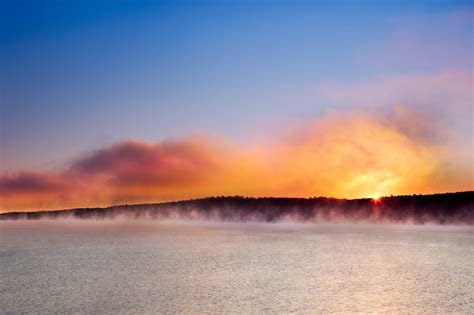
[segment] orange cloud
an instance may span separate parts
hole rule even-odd
[[[357,197],[406,192],[406,188],[415,181],[419,183],[414,191],[419,191],[428,187],[422,182],[429,177],[437,162],[435,148],[416,141],[389,124],[382,116],[357,113],[347,113],[345,114],[331,114],[324,118],[292,131],[269,148],[265,148],[261,153],[267,164],[267,175],[274,188],[267,193],[282,195],[305,196],[321,195],[343,197]]]
[[[65,171],[54,174],[31,173],[7,174],[0,178],[1,210],[26,210],[110,205],[120,203],[154,202],[217,195],[240,194],[254,196],[312,196],[319,195],[350,198],[376,195],[426,193],[459,190],[470,190],[474,189],[472,163],[468,157],[460,157],[445,146],[418,136],[417,125],[424,131],[431,128],[436,129],[433,122],[424,123],[422,118],[404,114],[403,123],[398,123],[396,119],[379,114],[350,112],[341,114],[336,112],[318,120],[307,122],[277,135],[268,141],[250,144],[246,147],[231,146],[208,137],[190,138],[152,143],[129,141],[119,143],[100,149],[78,159]],[[456,163],[447,164],[445,159],[450,156],[456,156]]]

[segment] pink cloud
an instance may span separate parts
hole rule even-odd
[[[184,184],[194,181],[206,174],[213,172],[219,166],[206,144],[188,139],[183,141],[166,141],[158,143],[147,143],[135,141],[121,142],[106,148],[95,151],[90,155],[75,162],[71,167],[71,173],[77,176],[91,175],[96,176],[105,176],[109,178],[109,184],[121,186],[168,185]]]
[[[51,193],[52,193],[64,190],[70,186],[66,180],[55,174],[49,174],[33,172],[19,172],[21,173],[7,174],[1,177],[0,178],[0,195],[21,194]]]

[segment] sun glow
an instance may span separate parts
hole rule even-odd
[[[179,139],[167,139],[157,142],[135,141],[123,141],[100,148],[88,155],[81,156],[63,171],[49,172],[39,172],[27,171],[15,173],[0,174],[0,212],[9,211],[84,207],[128,203],[146,203],[190,199],[216,195],[233,195],[237,193],[248,196],[281,196],[310,197],[316,195],[340,198],[356,198],[367,197],[374,204],[383,203],[383,195],[392,194],[431,193],[435,191],[452,191],[471,188],[456,184],[457,180],[437,166],[443,164],[439,158],[444,151],[401,132],[376,115],[361,113],[333,113],[315,121],[309,121],[272,139],[241,145],[208,136],[191,136]],[[470,183],[467,174],[463,181]],[[435,183],[431,178],[439,178]]]
[[[377,195],[376,195],[372,197],[372,201],[375,203],[378,203],[382,197],[383,196]]]

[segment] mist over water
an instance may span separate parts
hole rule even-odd
[[[472,313],[474,306],[474,229],[470,227],[345,224],[333,224],[178,222],[75,221],[60,220],[56,221],[0,221],[0,311],[8,314],[31,313],[41,314],[68,313],[132,314],[143,313],[325,313],[329,312],[426,313]]]
[[[103,208],[83,208],[53,211],[13,212],[0,214],[0,220],[80,219],[95,220],[182,221],[261,222],[340,223],[437,224],[442,225],[474,225],[474,191],[426,195],[393,196],[374,199],[341,199],[321,197],[309,198],[281,198],[267,197],[257,198],[238,196],[226,196],[153,204],[122,205]]]

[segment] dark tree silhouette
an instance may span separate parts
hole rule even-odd
[[[286,220],[290,220],[302,222],[336,222],[340,221],[359,222],[434,224],[461,224],[474,225],[474,191],[426,195],[409,195],[382,197],[377,200],[369,199],[341,199],[321,197],[305,198],[254,198],[238,196],[220,197],[212,197],[200,199],[154,204],[124,205],[105,208],[85,208],[65,210],[30,212],[13,212],[0,214],[0,220],[43,219],[75,218],[82,219],[112,219],[117,218],[158,220],[171,219],[194,220],[213,220],[239,222],[276,222]]]

